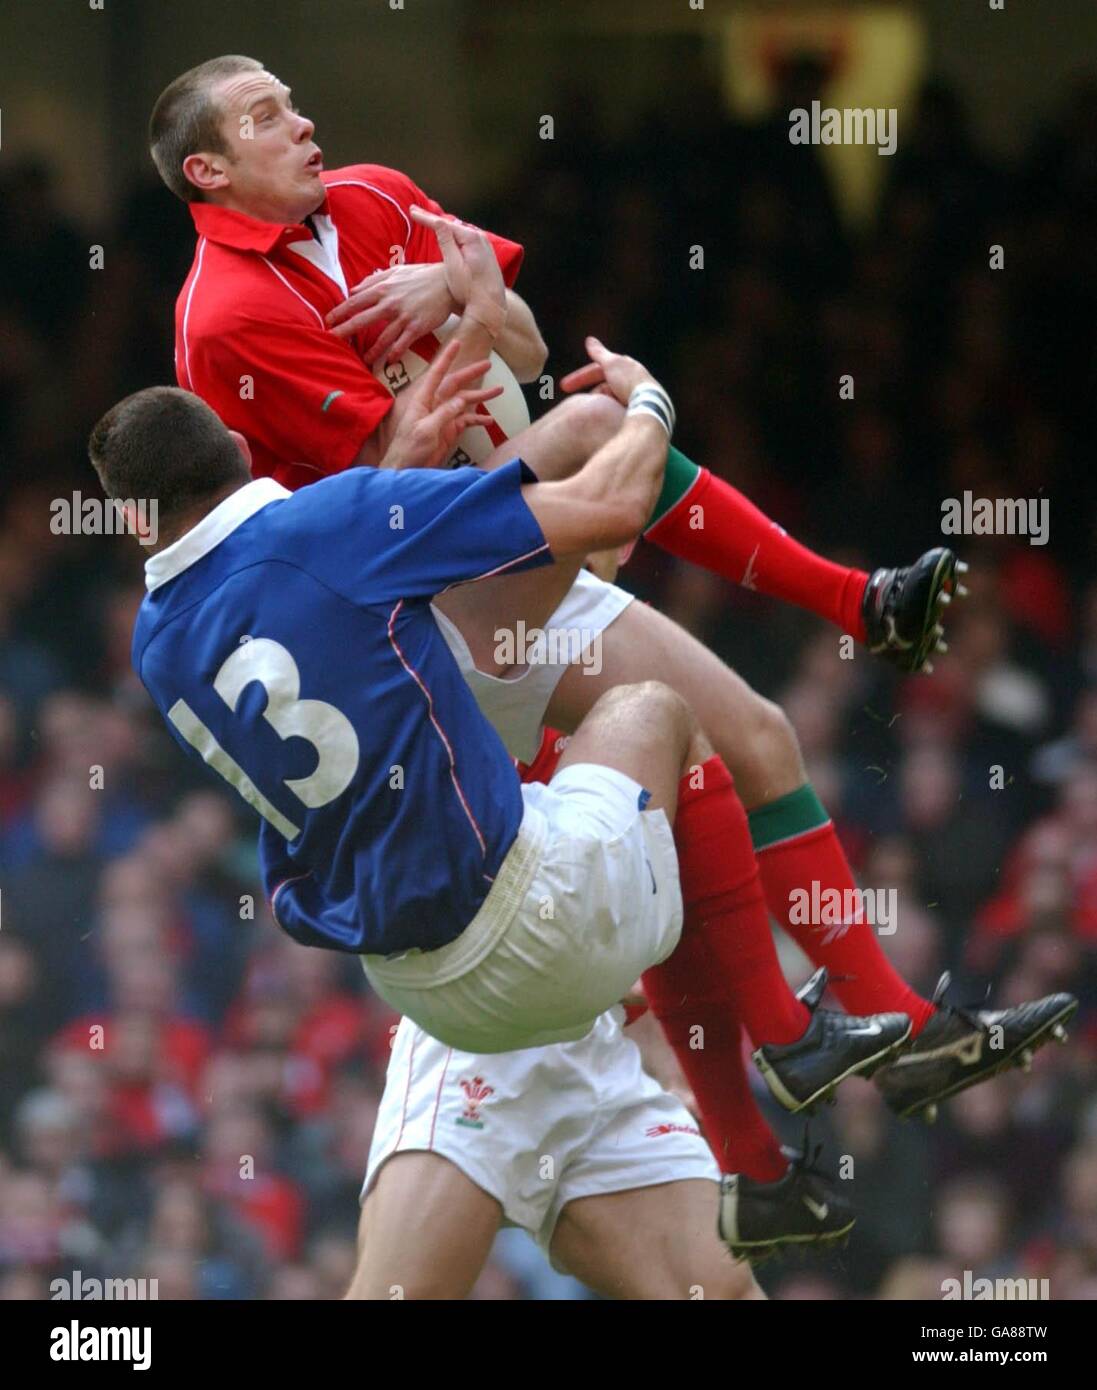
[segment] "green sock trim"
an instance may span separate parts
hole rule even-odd
[[[748,813],[748,820],[755,852],[759,852],[781,841],[790,839],[827,824],[830,818],[811,784],[806,784],[772,802],[754,809]]]
[[[650,529],[678,504],[700,474],[700,466],[694,463],[674,447],[669,446],[666,467],[662,488],[654,509],[645,529]]]

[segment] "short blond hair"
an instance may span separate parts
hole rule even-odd
[[[182,163],[192,154],[205,151],[227,155],[230,151],[221,133],[222,112],[211,97],[211,89],[218,80],[243,72],[263,71],[264,64],[244,55],[225,55],[207,61],[187,71],[172,81],[158,97],[150,117],[149,134],[150,153],[162,180],[177,197],[186,202],[201,200],[201,192],[185,177]]]

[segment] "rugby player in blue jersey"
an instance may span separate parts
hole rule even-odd
[[[539,484],[518,458],[496,471],[354,469],[292,494],[270,479],[251,480],[247,447],[198,397],[174,388],[148,388],[114,406],[91,433],[90,454],[109,497],[158,499],[161,534],[146,564],[147,590],[133,635],[134,666],[179,743],[218,772],[260,813],[261,873],[276,921],[298,941],[359,954],[377,993],[442,1041],[469,1051],[496,1052],[582,1037],[650,965],[672,954],[682,929],[682,908],[671,822],[682,777],[713,754],[681,696],[653,681],[603,695],[577,732],[550,785],[523,787],[498,736],[480,712],[432,616],[431,599],[450,587],[627,542],[659,491],[672,413],[669,398],[639,363],[591,345],[609,386],[629,408],[618,433],[569,480]],[[860,1044],[866,1059],[907,1034],[907,1019],[886,1016]],[[476,393],[458,392],[438,404],[456,417],[474,405]],[[441,393],[451,356],[446,352],[432,370]]]

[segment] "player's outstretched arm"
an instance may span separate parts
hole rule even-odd
[[[507,315],[502,329],[496,341],[495,350],[510,369],[518,383],[535,382],[544,369],[548,354],[548,348],[540,332],[533,311],[523,298],[511,289],[506,289]]]
[[[673,412],[667,395],[644,366],[632,358],[610,352],[593,336],[585,340],[591,363],[576,374],[586,386],[595,384],[629,407],[619,429],[572,478],[557,482],[526,485],[522,492],[555,556],[562,557],[622,545],[641,532],[662,484]]]

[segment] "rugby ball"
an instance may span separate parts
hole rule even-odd
[[[492,415],[493,425],[468,429],[458,438],[457,447],[445,466],[454,467],[466,464],[482,464],[492,452],[530,424],[528,407],[520,385],[508,366],[497,353],[491,352],[490,367],[484,379],[485,387],[503,386],[502,394],[486,403],[485,408]],[[456,329],[460,319],[454,315],[434,333],[426,335],[399,358],[377,370],[376,376],[394,395],[412,383],[425,371],[436,352]]]

